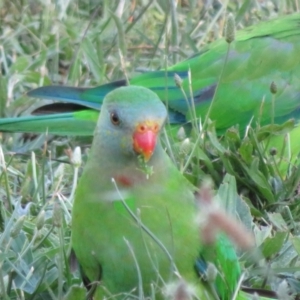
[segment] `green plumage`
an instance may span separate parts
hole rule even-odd
[[[216,244],[208,245],[207,244],[201,248],[200,254],[202,259],[204,263],[208,262],[214,264],[218,271],[218,274],[215,281],[216,290],[218,294],[221,299],[230,299],[237,287],[238,280],[241,274],[240,266],[239,265],[236,252],[231,242],[225,234],[219,234]],[[241,294],[242,292],[238,293]]]
[[[73,232],[72,241],[74,249],[86,275],[92,280],[99,278],[101,268],[101,280],[103,284],[112,294],[129,293],[139,285],[139,270],[141,274],[144,292],[150,295],[151,291],[150,283],[162,285],[159,276],[163,276],[163,280],[175,279],[172,263],[168,257],[154,239],[149,237],[143,226],[138,224],[135,218],[140,218],[142,223],[153,233],[157,239],[163,242],[170,256],[174,259],[176,264],[184,264],[184,270],[191,270],[199,248],[197,244],[197,232],[194,228],[193,222],[187,222],[186,218],[194,214],[194,208],[193,197],[187,186],[182,189],[180,197],[173,199],[174,195],[169,191],[177,185],[179,179],[169,175],[173,168],[159,144],[149,164],[153,166],[155,174],[148,179],[144,173],[139,170],[137,156],[132,149],[132,140],[131,136],[136,122],[146,117],[155,118],[162,125],[166,116],[166,110],[154,94],[143,94],[146,90],[139,88],[128,88],[119,90],[108,96],[103,108],[97,127],[93,144],[88,162],[77,189],[73,212]],[[190,232],[186,240],[193,243],[195,247],[187,248],[184,261],[179,257],[180,244],[186,232]],[[121,124],[117,127],[111,124],[109,117],[111,111],[117,111],[120,116]],[[150,102],[140,111],[142,103],[135,102],[139,99],[137,95]],[[182,205],[186,208],[187,216],[179,218]],[[122,202],[122,198],[135,217],[133,218]],[[111,179],[115,178],[120,194]]]
[[[83,271],[90,281],[100,280],[100,286],[97,291],[97,299],[101,299],[109,293],[117,295],[115,299],[124,299],[126,294],[150,296],[155,291],[157,299],[162,299],[166,284],[179,281],[179,275],[189,283],[193,284],[200,299],[213,299],[201,283],[194,268],[196,261],[199,257],[201,247],[199,230],[195,220],[197,211],[193,193],[194,189],[171,162],[158,141],[153,154],[147,165],[152,168],[152,174],[148,175],[143,171],[137,155],[132,147],[132,135],[138,123],[153,120],[162,128],[167,114],[164,106],[153,92],[141,87],[125,87],[114,91],[106,96],[97,125],[93,142],[88,161],[76,191],[75,200],[72,213],[72,245]],[[223,299],[227,299],[234,289],[239,276],[239,265],[234,251],[233,256],[227,257],[227,264],[231,261],[231,270],[235,270],[230,286]],[[233,248],[220,240],[218,254],[226,257],[228,248]],[[117,113],[121,122],[116,126],[110,121],[111,113]]]
[[[120,81],[89,89],[65,87],[43,87],[30,92],[29,96],[58,100],[79,105],[74,113],[72,107],[69,112],[47,115],[47,108],[42,108],[46,115],[4,119],[0,120],[0,131],[43,132],[64,135],[92,135],[101,109],[101,116],[98,122],[90,156],[77,190],[73,210],[72,244],[84,272],[90,281],[101,280],[101,286],[97,291],[98,299],[102,299],[106,289],[113,294],[123,294],[116,299],[122,299],[125,293],[149,296],[152,292],[152,285],[160,298],[164,284],[178,279],[176,270],[189,282],[198,287],[197,292],[205,299],[206,290],[200,283],[194,268],[201,251],[200,237],[194,221],[196,210],[191,186],[172,164],[159,143],[148,165],[153,167],[153,174],[148,178],[140,168],[136,154],[132,149],[132,133],[135,122],[155,117],[161,127],[166,117],[166,109],[155,95],[143,87],[151,89],[167,105],[170,123],[183,124],[191,119],[186,101],[180,89],[173,80],[176,73],[182,78],[182,86],[189,98],[190,102],[194,101],[196,117],[203,120],[215,94],[215,101],[209,117],[216,122],[216,128],[220,134],[231,126],[238,124],[242,132],[249,123],[256,124],[281,123],[291,118],[299,120],[300,36],[300,14],[295,14],[259,24],[239,32],[230,47],[230,51],[217,94],[215,92],[225,60],[228,44],[222,39],[210,44],[197,55],[162,71],[151,72],[134,77],[130,81],[131,87],[118,89],[106,96],[109,92],[127,83]],[[240,272],[235,253],[228,241],[221,238],[213,248],[205,248],[201,256],[214,262],[227,282],[217,278],[217,290],[223,299],[229,298],[234,291]],[[110,123],[109,112],[113,109],[121,110],[122,122],[118,130]],[[299,150],[298,127],[292,133],[292,147]],[[277,87],[277,93],[272,95],[269,88],[273,81]],[[189,92],[188,73],[189,69],[191,73],[192,96]],[[239,299],[248,299],[243,293]],[[206,296],[211,300],[211,293]]]
[[[299,99],[300,58],[298,54],[300,49],[300,14],[294,14],[258,24],[241,31],[237,32],[236,39],[230,46],[230,52],[210,116],[216,123],[217,130],[222,133],[231,126],[238,124],[243,131],[248,123],[263,125],[272,122],[281,123],[291,118],[299,119]],[[180,124],[190,120],[189,110],[183,95],[174,82],[174,74],[178,74],[183,80],[182,85],[185,91],[189,95],[187,72],[191,71],[193,97],[197,117],[204,119],[212,99],[223,67],[228,46],[223,38],[205,47],[198,55],[177,64],[164,71],[149,72],[135,77],[130,80],[130,84],[142,86],[152,89],[168,107],[170,122]],[[22,131],[45,132],[47,128],[49,133],[75,135],[91,135],[97,118],[92,117],[86,112],[77,111],[73,113],[62,113],[48,119],[47,115],[32,120],[25,126],[28,118],[22,120],[22,118],[4,119],[0,121],[0,130],[7,131]],[[88,109],[95,110],[100,109],[103,99],[108,92],[127,83],[123,81],[119,81],[90,89],[65,87],[43,87],[29,92],[30,96],[70,102],[81,106],[76,109]],[[273,102],[270,86],[273,81],[278,88]],[[64,128],[60,129],[56,124],[60,124]],[[72,126],[68,126],[70,122],[73,117]],[[42,123],[42,118],[47,121]],[[60,106],[56,104],[56,109]]]
[[[147,164],[140,159],[142,154],[137,154],[134,145],[135,133],[140,124],[150,124],[155,123],[160,131],[165,123],[167,112],[165,107],[155,93],[142,87],[129,86],[117,89],[106,96],[101,110],[88,160],[76,191],[72,214],[72,246],[85,275],[92,283],[99,282],[94,299],[131,299],[155,296],[155,299],[165,299],[168,287],[183,280],[189,285],[193,286],[193,299],[215,299],[211,288],[200,279],[207,267],[208,261],[216,265],[219,274],[212,285],[222,300],[230,299],[236,289],[241,271],[234,247],[224,234],[219,235],[215,244],[210,246],[202,245],[200,229],[196,221],[199,209],[194,196],[195,189],[175,167],[163,149],[158,139],[152,155]],[[249,295],[239,291],[237,300],[250,299]],[[118,122],[113,118],[118,117]]]

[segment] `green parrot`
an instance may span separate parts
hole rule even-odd
[[[201,238],[196,220],[197,206],[194,195],[195,189],[183,175],[174,166],[161,145],[159,135],[167,119],[167,110],[156,94],[147,88],[135,86],[117,88],[105,96],[88,159],[76,191],[72,214],[72,246],[85,277],[92,283],[99,282],[94,299],[128,299],[148,297],[152,296],[156,299],[164,299],[168,293],[168,286],[185,281],[193,287],[193,299],[215,299],[211,290],[202,283],[199,277],[206,265],[204,259],[214,262],[223,276],[218,275],[215,284],[221,300],[230,299],[236,288],[241,272],[235,251],[225,235],[220,235],[213,249],[208,251],[201,251]],[[250,299],[250,296],[240,291],[237,299]]]
[[[131,294],[138,296],[150,296],[153,289],[157,294],[164,282],[179,280],[179,275],[196,284],[197,278],[193,270],[200,244],[197,229],[193,221],[195,217],[195,206],[192,190],[173,166],[159,142],[158,135],[166,119],[167,113],[166,108],[154,93],[142,87],[125,87],[115,90],[106,96],[96,128],[89,157],[77,189],[72,214],[72,246],[85,275],[92,281],[100,280],[100,287],[97,292],[99,299],[103,299],[105,293],[115,295],[113,299],[122,299]],[[143,161],[154,170],[148,172],[143,167]],[[181,214],[184,206],[185,215]],[[183,243],[190,246],[183,248]]]
[[[237,32],[235,39],[230,45],[223,38],[208,45],[198,54],[164,70],[149,72],[131,78],[128,84],[147,87],[155,92],[166,105],[168,109],[169,120],[170,124],[183,124],[196,117],[204,120],[213,97],[215,98],[209,117],[216,122],[216,129],[221,134],[230,127],[238,124],[242,132],[250,122],[254,127],[257,123],[264,125],[272,122],[279,124],[291,118],[299,119],[299,98],[300,58],[299,54],[300,46],[300,33],[299,28],[300,14],[292,14],[258,24]],[[0,119],[0,131],[39,132],[47,132],[59,135],[92,135],[104,97],[109,92],[121,86],[128,85],[124,79],[114,82],[92,88],[84,88],[57,86],[46,86],[30,91],[28,96],[61,101],[55,104],[43,106],[35,112],[39,116],[34,116]],[[270,86],[273,81],[276,86],[271,94]],[[174,77],[176,73],[182,79],[175,82]],[[230,50],[226,64],[225,57],[229,46]],[[191,76],[191,86],[189,86],[188,71]],[[190,105],[187,104],[184,93],[188,96]],[[193,114],[188,106],[195,108]],[[224,66],[224,71],[221,77],[221,71]],[[219,86],[216,93],[218,82]]]

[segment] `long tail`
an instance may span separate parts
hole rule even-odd
[[[14,118],[10,118],[0,119],[0,131],[7,132],[21,132],[44,133],[49,133],[57,135],[91,136],[95,128],[99,113],[99,111],[93,110],[85,110],[77,112],[37,116],[33,116]]]

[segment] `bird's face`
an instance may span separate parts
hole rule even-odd
[[[149,161],[155,151],[158,142],[159,134],[165,122],[167,116],[167,112],[164,105],[155,93],[143,87],[128,86],[117,89],[107,95],[103,104],[97,128],[97,131],[102,134],[102,143],[103,147],[108,147],[110,152],[118,156],[122,155],[134,157],[141,155],[145,161]]]

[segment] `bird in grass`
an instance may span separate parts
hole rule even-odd
[[[213,98],[214,102],[210,110],[209,118],[214,121],[218,133],[222,134],[230,127],[238,124],[242,133],[248,124],[257,124],[264,125],[272,123],[280,124],[292,118],[299,121],[299,100],[300,56],[298,55],[300,48],[300,14],[293,14],[260,23],[237,32],[234,40],[229,45],[224,39],[220,39],[208,45],[198,54],[164,70],[149,72],[130,78],[129,84],[146,87],[155,92],[167,107],[169,116],[168,121],[172,124],[184,124],[196,118],[205,119]],[[38,88],[29,92],[29,96],[60,101],[55,103],[40,107],[36,112],[39,116],[25,116],[0,119],[0,131],[23,132],[34,132],[38,133],[47,132],[59,135],[92,135],[105,95],[109,92],[117,88],[128,84],[125,80],[120,80],[92,88],[86,88],[59,86],[46,86]],[[180,84],[173,79],[175,75],[180,78]],[[228,59],[224,61],[229,47]],[[297,127],[295,136],[299,135]],[[188,77],[190,71],[190,84]]]
[[[102,299],[110,294],[115,295],[116,299],[130,298],[130,294],[141,297],[151,295],[152,290],[159,291],[165,282],[178,279],[180,275],[196,284],[197,276],[193,269],[200,246],[198,230],[193,221],[195,217],[195,204],[193,196],[193,188],[175,168],[160,144],[159,134],[166,120],[167,110],[156,94],[145,88],[132,86],[116,89],[105,97],[88,160],[76,191],[72,215],[72,246],[85,275],[91,282],[99,280],[100,284],[97,290],[97,299]],[[152,170],[146,171],[143,161]]]
[[[211,261],[217,265],[221,275],[215,282],[217,292],[222,300],[230,299],[237,286],[241,271],[234,247],[225,235],[219,235],[213,248],[205,249],[196,223],[197,205],[194,194],[195,188],[175,167],[161,145],[159,135],[167,119],[167,110],[157,95],[145,87],[130,86],[117,88],[105,96],[88,159],[77,187],[72,213],[72,246],[80,265],[85,278],[92,283],[98,282],[94,299],[129,299],[151,297],[158,299],[165,299],[168,285],[184,281],[193,286],[189,299],[215,299],[212,292],[201,281],[199,277],[206,260]],[[237,299],[250,299],[249,295],[240,291]]]

